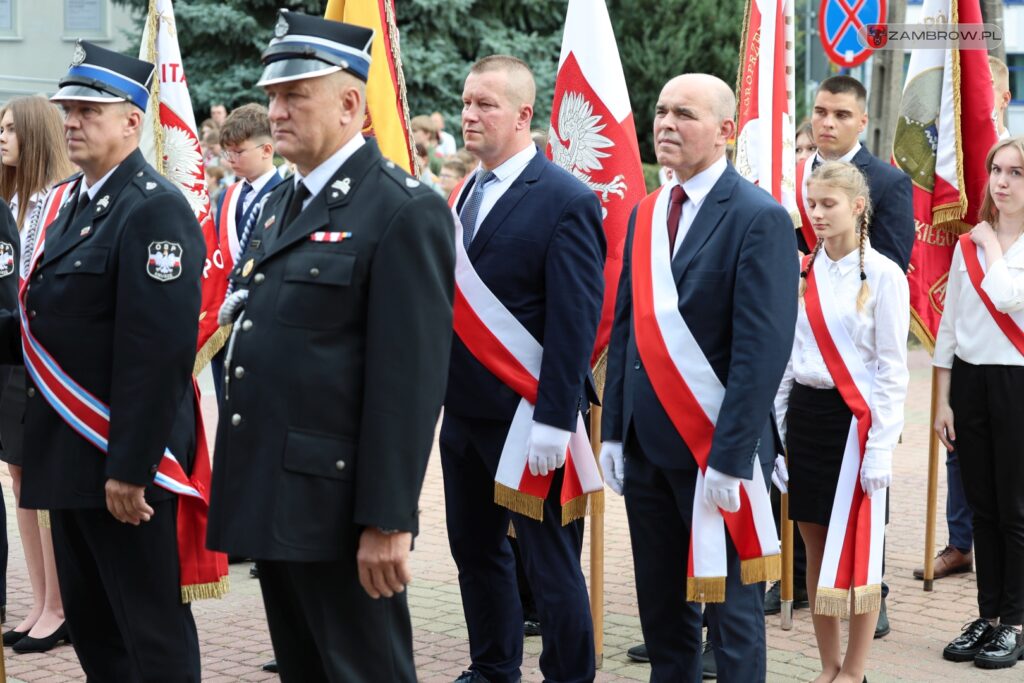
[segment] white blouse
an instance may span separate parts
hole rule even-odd
[[[869,246],[865,253],[865,269],[869,291],[869,296],[863,311],[858,313],[856,302],[861,286],[858,249],[835,262],[823,250],[816,256],[828,265],[829,281],[840,309],[838,317],[851,337],[865,364],[876,371],[870,400],[872,423],[868,436],[867,449],[891,452],[897,444],[904,425],[904,405],[909,379],[907,363],[907,345],[910,317],[908,281],[898,265]],[[785,441],[786,417],[790,393],[794,381],[813,388],[829,389],[836,387],[814,338],[804,305],[801,299],[792,353],[775,400],[776,419],[782,436]]]
[[[970,282],[959,241],[956,246],[947,281],[943,315],[941,319],[933,357],[933,366],[951,369],[954,355],[971,364],[1024,366],[1024,356],[1014,346],[1000,329]],[[1011,245],[1000,260],[988,268],[981,286],[998,311],[1012,313],[1024,309],[1024,234]],[[978,247],[979,260],[985,265],[984,250]]]

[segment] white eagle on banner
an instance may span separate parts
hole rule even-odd
[[[572,174],[596,193],[600,193],[602,204],[608,201],[610,193],[624,198],[627,186],[624,175],[618,174],[608,183],[596,183],[591,176],[594,172],[603,170],[601,159],[611,156],[610,152],[601,151],[615,146],[611,139],[599,133],[607,126],[601,123],[601,116],[593,114],[593,106],[582,94],[566,90],[558,111],[558,131],[549,126],[549,143],[553,162]],[[602,206],[602,215],[607,216],[607,210]]]

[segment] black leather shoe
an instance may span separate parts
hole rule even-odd
[[[12,646],[20,640],[28,635],[28,631],[18,631],[14,629],[10,629],[4,633],[2,638],[4,646]]]
[[[988,641],[997,629],[986,619],[980,618],[965,625],[962,629],[962,633],[945,647],[943,651],[943,659],[955,662],[964,662],[974,660],[984,644]]]
[[[453,683],[490,683],[489,680],[477,671],[463,671],[461,675]]]
[[[1001,624],[995,628],[993,633],[974,658],[975,666],[986,669],[999,669],[1013,667],[1020,659],[1024,658],[1024,636],[1010,626]]]
[[[781,582],[775,582],[765,595],[764,606],[764,611],[765,615],[773,615],[781,613]],[[809,605],[808,595],[805,586],[801,587],[794,581],[793,609],[807,608]]]
[[[628,658],[636,662],[645,663],[649,663],[650,659],[647,651],[646,644],[642,644],[629,648],[626,653]]]
[[[67,630],[66,623],[62,623],[59,627],[48,636],[41,638],[36,638],[26,635],[18,640],[12,647],[13,651],[19,653],[31,653],[46,652],[52,649],[61,642],[70,642]]]
[[[273,659],[262,665],[261,669],[266,672],[277,673],[279,672],[278,665],[276,659]]]
[[[874,634],[874,639],[878,639],[883,638],[889,634],[891,629],[887,613],[887,607],[886,600],[883,596],[881,600],[879,615]]]
[[[254,562],[249,569],[249,576],[252,578],[259,579],[259,574],[258,565]]]
[[[710,642],[706,640],[702,642],[702,679],[717,679],[717,665],[712,647]]]
[[[540,636],[542,633],[540,621],[527,619],[528,620],[524,620],[524,636],[529,637]]]

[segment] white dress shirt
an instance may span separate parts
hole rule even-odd
[[[693,176],[683,183],[679,183],[677,175],[664,191],[671,192],[674,186],[681,184],[686,196],[680,215],[680,220],[673,251],[673,258],[678,251],[705,199],[727,168],[727,161],[724,155],[707,168]]]
[[[82,177],[82,181],[78,196],[80,199],[82,191],[88,193],[89,199],[90,201],[94,200],[103,185],[113,174],[119,166],[119,164],[111,169],[92,186],[88,186],[87,182],[84,176]]]
[[[310,201],[319,194],[330,180],[350,157],[366,143],[362,135],[358,133],[331,156],[310,172],[307,176],[302,176],[297,170],[294,176],[296,189],[299,182],[303,183],[311,195],[303,202],[303,210],[307,207]]]
[[[243,180],[243,183],[248,183],[252,190],[246,195],[242,210],[243,217],[249,209],[256,197],[262,189],[273,176],[277,174],[277,169],[274,167],[253,181]]]
[[[973,365],[999,365],[1024,366],[1024,357],[1000,329],[970,282],[959,241],[956,246],[947,281],[944,307],[933,356],[933,366],[951,369],[954,355]],[[1012,313],[1024,309],[1024,234],[1011,245],[1000,260],[988,268],[981,286],[999,312]],[[984,267],[984,250],[978,247],[978,256]]]
[[[483,187],[483,195],[472,235],[476,235],[479,227],[498,201],[521,174],[538,151],[532,140],[528,146],[508,159],[500,165],[490,170],[497,176]],[[482,173],[482,166],[478,166],[476,174]],[[468,194],[462,203],[464,207],[468,198]],[[474,187],[468,188],[469,193],[475,189],[475,182]]]
[[[897,444],[904,425],[904,405],[909,379],[907,363],[907,339],[909,331],[909,289],[906,277],[898,265],[868,245],[865,254],[865,271],[870,294],[862,312],[858,312],[856,302],[861,286],[858,249],[834,262],[823,250],[816,256],[827,264],[828,282],[817,282],[819,287],[831,286],[838,309],[838,318],[851,337],[866,367],[875,369],[875,381],[868,402],[871,409],[872,423],[868,436],[867,449],[891,453]],[[828,389],[836,386],[813,336],[803,301],[801,299],[792,353],[775,400],[776,419],[784,441],[789,397],[794,381],[813,388]]]

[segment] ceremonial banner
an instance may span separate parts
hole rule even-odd
[[[394,6],[394,0],[328,0],[325,16],[327,20],[340,21],[373,29],[372,59],[367,86],[367,111],[363,129],[363,135],[375,137],[382,154],[405,170],[415,175],[413,168],[413,153],[409,132],[409,115]]]
[[[736,90],[738,99],[736,157],[736,169],[743,177],[765,189],[788,211],[795,221],[799,220],[795,196],[794,63],[794,25],[792,0],[748,0],[741,44],[741,59]]]
[[[556,80],[546,154],[552,161],[571,173],[595,192],[601,201],[607,247],[607,256],[604,271],[605,287],[601,318],[591,364],[597,365],[609,342],[619,278],[622,267],[622,253],[630,214],[634,206],[646,195],[646,191],[629,97],[613,30],[604,0],[569,0],[559,66]]]
[[[983,160],[998,138],[992,119],[993,99],[987,53],[983,50],[959,49],[954,45],[946,50],[912,49],[893,145],[893,163],[907,173],[912,180],[916,236],[908,277],[912,312],[911,329],[928,349],[932,350],[943,308],[948,273],[958,235],[970,229],[976,222],[987,176]],[[924,0],[920,24],[982,24],[979,0]]]
[[[218,242],[205,177],[205,166],[199,144],[195,119],[178,42],[172,0],[150,0],[149,13],[143,34],[139,58],[156,64],[149,107],[145,115],[140,147],[148,162],[181,190],[199,221],[205,239],[207,256],[203,272],[203,287],[195,370],[200,371],[226,341],[226,328],[222,332],[217,323],[217,315],[225,294],[228,274]]]

